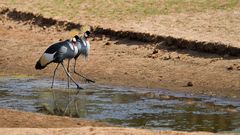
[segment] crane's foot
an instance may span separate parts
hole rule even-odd
[[[77,86],[77,90],[78,88],[76,95],[78,95],[81,89],[84,89],[78,85]]]
[[[80,89],[78,90],[83,89],[83,88],[78,85],[77,84],[77,89]]]
[[[84,80],[88,83],[95,83],[95,81],[90,79],[86,79]]]

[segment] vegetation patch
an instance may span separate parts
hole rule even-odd
[[[213,10],[232,10],[236,9],[240,7],[239,0],[149,0],[145,1],[141,0],[107,0],[109,1],[101,0],[90,0],[92,1],[86,0],[50,0],[42,2],[43,1],[32,1],[30,5],[28,0],[2,0],[8,5],[24,5],[24,8],[28,9],[28,11],[37,11],[45,16],[52,17],[60,16],[65,17],[68,19],[72,19],[80,14],[85,14],[86,16],[93,17],[105,18],[121,20],[129,19],[130,18],[139,19],[155,15],[164,15],[173,13],[206,12]]]

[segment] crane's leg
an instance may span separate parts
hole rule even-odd
[[[57,68],[58,68],[59,64],[60,63],[58,63],[54,71],[52,82],[51,88],[53,88],[54,80]],[[52,89],[52,93],[53,99],[54,104],[57,110],[58,111],[59,111],[55,100],[55,96],[54,89]]]
[[[87,78],[79,73],[77,73],[75,69],[76,67],[76,60],[75,58],[74,67],[74,73],[83,78],[84,78],[86,82],[90,82],[94,83],[96,82],[92,80]]]
[[[64,66],[63,62],[61,62],[62,67],[63,67],[65,72],[70,79],[77,85],[77,89],[83,89],[83,88],[79,86],[76,82],[71,76],[69,73],[70,72],[67,72],[66,68]]]
[[[70,59],[68,59],[67,71],[69,74],[69,71]],[[67,83],[68,86],[68,90],[69,88],[70,83],[70,79],[69,76],[67,82],[68,80],[68,85]]]
[[[58,68],[59,64],[60,63],[58,63],[54,71],[52,82],[51,88],[53,88],[54,80],[57,68]]]

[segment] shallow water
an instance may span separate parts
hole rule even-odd
[[[85,84],[81,86],[85,89],[80,91],[78,95],[76,95],[76,89],[66,89],[67,83],[63,81],[56,81],[54,90],[55,92],[55,100],[53,100],[52,89],[50,90],[51,80],[45,79],[18,78],[14,77],[2,77],[0,80],[0,107],[7,108],[12,108],[20,110],[35,112],[39,112],[48,114],[65,115],[108,122],[117,125],[166,130],[197,131],[224,132],[240,132],[240,101],[203,96],[196,96],[180,93],[175,93],[164,90],[141,89],[137,88],[115,87],[90,84]],[[67,110],[66,107],[70,101],[70,103]],[[76,88],[73,84],[71,87]]]

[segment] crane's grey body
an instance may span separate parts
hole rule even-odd
[[[74,79],[73,79],[69,73],[69,63],[72,58],[76,59],[75,60],[74,67],[74,73],[86,79],[86,81],[95,82],[89,79],[88,79],[75,71],[76,61],[79,56],[82,55],[86,57],[88,56],[90,48],[90,45],[87,39],[89,37],[90,33],[91,32],[87,31],[84,33],[84,37],[80,38],[76,35],[72,40],[67,40],[60,42],[54,44],[49,47],[43,54],[37,62],[35,66],[36,69],[39,70],[43,69],[49,64],[53,62],[54,63],[58,63],[56,68],[55,68],[53,77],[52,86],[53,88],[54,79],[56,71],[60,63],[62,65],[68,77],[68,88],[69,86],[69,78],[76,84],[78,89],[81,89]],[[68,65],[67,69],[64,67],[63,62],[66,59],[68,59]]]
[[[49,64],[53,62],[55,63],[59,63],[63,62],[64,59],[70,59],[74,58],[76,59],[81,55],[88,57],[88,56],[90,49],[90,45],[88,41],[83,38],[79,38],[74,44],[72,41],[68,40],[56,43],[50,46],[44,53],[37,63],[35,67],[37,69],[42,69],[46,67]]]
[[[70,41],[71,40],[67,40],[65,41],[56,43],[52,45],[47,49],[39,60],[36,65],[36,69],[42,69],[46,67],[49,64],[53,62],[55,63],[59,63],[63,62],[64,59],[71,59],[75,57],[78,53],[78,45],[74,45],[76,44]]]

